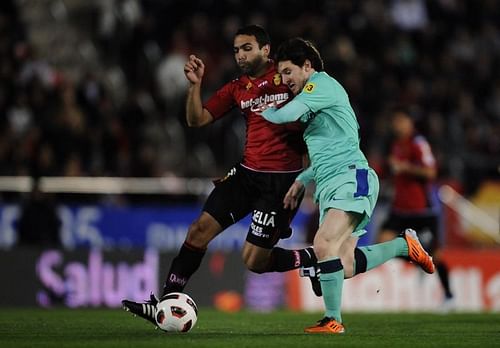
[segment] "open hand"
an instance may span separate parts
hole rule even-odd
[[[300,198],[305,188],[304,184],[300,181],[296,180],[290,187],[283,200],[285,210],[286,209],[295,209],[298,205],[299,198]]]

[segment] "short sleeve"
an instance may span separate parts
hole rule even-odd
[[[236,106],[233,95],[232,91],[232,87],[231,83],[227,83],[213,94],[204,104],[203,107],[208,110],[215,120],[220,118]]]
[[[296,99],[306,105],[312,112],[317,113],[319,110],[324,109],[336,104],[337,100],[337,94],[334,87],[330,82],[330,81],[320,77],[313,79],[305,85],[301,93],[296,96]]]

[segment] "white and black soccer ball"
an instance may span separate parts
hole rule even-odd
[[[159,328],[166,332],[188,332],[196,325],[198,310],[196,305],[192,298],[185,293],[173,292],[162,297],[156,308],[155,320]]]

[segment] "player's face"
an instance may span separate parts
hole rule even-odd
[[[393,115],[392,122],[392,127],[393,131],[398,138],[402,138],[410,136],[413,132],[413,125],[412,121],[408,116],[403,113],[399,112],[397,112]]]
[[[289,61],[280,61],[278,64],[278,71],[281,75],[283,83],[287,85],[294,95],[296,95],[300,93],[304,87],[310,75],[310,72],[307,64],[301,67],[292,63],[293,62]]]
[[[254,36],[244,35],[237,35],[234,40],[233,52],[234,52],[235,59],[242,72],[250,76],[258,76],[266,66],[268,59],[270,49],[270,45],[265,45],[260,49],[259,46]]]

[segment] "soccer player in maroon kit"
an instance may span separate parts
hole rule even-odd
[[[378,237],[378,242],[384,242],[392,239],[408,226],[416,231],[423,247],[432,255],[444,292],[443,310],[449,310],[453,305],[453,297],[449,284],[448,267],[439,256],[438,216],[432,205],[430,194],[431,185],[437,174],[436,162],[429,143],[422,135],[417,133],[413,117],[408,111],[402,108],[398,108],[392,114],[392,129],[395,135],[395,139],[391,145],[388,163],[393,175],[393,188],[394,194],[390,214],[382,225],[381,231]]]
[[[199,267],[210,241],[227,228],[252,212],[252,220],[242,252],[243,260],[248,269],[256,273],[273,272],[283,272],[302,267],[309,267],[317,263],[312,248],[297,250],[287,250],[275,246],[280,238],[289,237],[291,231],[289,225],[296,211],[283,208],[283,198],[303,167],[303,156],[306,150],[302,138],[302,130],[299,124],[278,125],[269,122],[253,111],[256,106],[267,102],[285,103],[291,96],[288,87],[282,83],[273,63],[269,58],[270,50],[270,39],[265,30],[255,24],[239,29],[235,36],[233,48],[235,60],[244,74],[221,87],[204,105],[201,98],[201,85],[205,69],[203,61],[192,54],[183,70],[190,83],[186,105],[186,117],[189,127],[200,127],[218,120],[235,107],[239,108],[246,119],[246,141],[242,162],[230,169],[225,177],[218,181],[206,201],[201,214],[190,226],[184,243],[172,263],[164,285],[162,296],[172,292],[182,292],[189,279]],[[125,309],[150,321],[155,325],[154,310],[158,300],[153,294],[147,303],[137,303],[126,300],[122,301]]]

